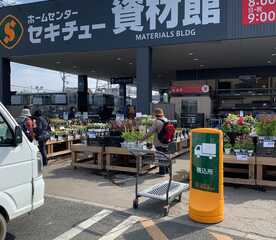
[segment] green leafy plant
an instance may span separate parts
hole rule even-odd
[[[245,149],[251,151],[253,151],[255,148],[253,141],[250,139],[248,139],[245,144]]]
[[[126,131],[122,133],[122,135],[123,139],[127,142],[136,142],[142,140],[142,139],[144,135],[138,131]]]
[[[236,150],[241,149],[242,145],[241,146],[241,142],[238,138],[235,142],[234,147],[234,149],[238,149]]]
[[[232,147],[233,146],[229,143],[225,143],[224,145],[224,149],[231,149]]]
[[[240,142],[240,149],[246,150],[246,141],[244,140]]]
[[[269,122],[263,121],[261,120],[256,123],[256,132],[258,136],[276,136],[276,120],[273,120]]]
[[[255,149],[254,143],[253,142],[251,138],[245,138],[243,139],[238,139],[236,140],[235,149],[253,150]]]
[[[256,121],[254,117],[249,115],[248,115],[244,117],[244,121],[247,123],[252,124],[254,125]]]
[[[250,134],[251,130],[249,126],[245,125],[244,125],[240,127],[239,132],[242,134]]]
[[[232,145],[228,136],[226,134],[224,137],[224,149],[228,149],[232,148]]]
[[[139,125],[147,126],[147,127],[151,126],[154,120],[152,117],[153,116],[145,116],[138,118],[137,121]]]

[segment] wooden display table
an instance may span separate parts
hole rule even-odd
[[[257,185],[260,186],[276,187],[276,158],[270,157],[257,157]]]
[[[65,140],[61,141],[49,141],[46,143],[47,149],[47,157],[50,158],[51,158],[68,154],[72,153],[71,152],[70,147],[71,149],[71,141],[68,141]]]
[[[224,153],[224,183],[240,184],[247,185],[256,185],[255,174],[255,169],[256,161],[255,157],[248,157],[248,160],[237,160],[236,156],[232,155],[225,155]]]
[[[104,151],[103,147],[89,146],[82,144],[74,144],[71,146],[72,156],[72,167],[76,168],[79,167],[93,169],[97,169],[101,170],[104,169],[103,158]]]
[[[52,158],[65,155],[71,154],[71,145],[80,142],[80,140],[64,140],[60,141],[47,141],[46,145],[47,149],[47,156],[48,158]]]
[[[106,170],[109,171],[118,171],[125,172],[136,173],[136,163],[137,159],[125,148],[110,147],[106,147],[105,149],[106,159]],[[143,166],[142,161],[138,161],[141,162],[140,170],[140,174],[143,174],[147,172],[154,167],[153,165],[145,164]]]

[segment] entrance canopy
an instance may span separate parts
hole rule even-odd
[[[257,67],[268,67],[276,64],[276,37],[260,38],[236,40],[220,41],[205,43],[186,44],[169,46],[162,46],[153,48],[153,88],[167,87],[170,81],[180,80],[176,78],[176,72],[188,70],[217,69],[221,69]],[[100,51],[76,53],[56,54],[41,55],[35,56],[12,57],[11,60],[15,62],[60,71],[64,71],[70,73],[79,75],[86,74],[90,77],[108,80],[115,77],[127,77],[136,75],[136,53],[134,49],[124,49],[122,50]]]

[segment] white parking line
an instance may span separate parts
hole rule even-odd
[[[132,216],[126,219],[126,220],[116,227],[114,228],[98,240],[114,240],[120,236],[125,232],[131,227],[138,222],[140,218],[136,216]]]
[[[102,210],[102,211],[96,214],[96,215],[81,223],[77,226],[64,233],[58,237],[53,240],[68,240],[72,239],[79,234],[90,227],[103,219],[112,213],[112,211],[108,210]]]

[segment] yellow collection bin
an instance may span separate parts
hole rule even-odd
[[[223,134],[221,130],[202,128],[204,129],[195,129],[191,131],[190,146],[190,185],[189,208],[189,215],[191,219],[197,222],[211,224],[220,222],[224,220],[224,196],[223,173]]]

